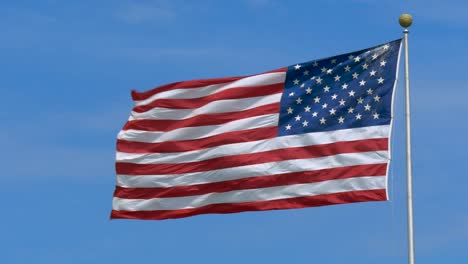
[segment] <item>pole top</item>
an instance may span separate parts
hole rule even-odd
[[[407,28],[411,26],[413,21],[412,16],[409,14],[402,14],[399,18],[399,23],[402,27]]]

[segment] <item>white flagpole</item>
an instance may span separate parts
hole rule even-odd
[[[411,133],[410,110],[410,94],[409,71],[409,57],[408,36],[409,30],[407,29],[412,23],[412,19],[411,15],[407,14],[400,15],[399,21],[400,25],[405,28],[404,31],[405,57],[405,98],[406,104],[405,110],[406,114],[406,140],[407,162],[407,214],[408,236],[408,264],[415,264],[414,247],[414,239],[413,216],[413,203],[412,180],[412,166],[411,143]]]

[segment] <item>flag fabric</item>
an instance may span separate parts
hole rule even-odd
[[[166,85],[144,92],[131,92],[135,104],[128,121],[118,135],[116,161],[117,185],[114,194],[111,218],[156,219],[178,218],[202,214],[299,208],[358,202],[387,200],[387,177],[390,157],[389,144],[392,120],[392,108],[401,44],[401,39],[359,51],[303,63],[260,74],[238,77],[185,81]]]

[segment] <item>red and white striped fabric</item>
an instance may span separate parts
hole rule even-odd
[[[389,156],[388,147],[389,125],[373,126],[277,137],[280,106],[287,68],[274,71],[252,76],[179,82],[167,85],[145,92],[132,92],[135,105],[128,121],[118,135],[116,160],[117,184],[113,200],[112,218],[155,219],[179,218],[201,214],[297,208],[356,202],[386,200],[386,175]]]

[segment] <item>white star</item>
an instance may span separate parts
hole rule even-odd
[[[312,90],[309,86],[306,90],[306,94],[311,94]]]
[[[318,113],[317,112],[313,112],[312,115],[312,117],[317,117],[318,115]]]
[[[305,112],[310,112],[310,109],[312,109],[308,106],[307,106],[304,108]]]
[[[380,63],[380,66],[383,66],[381,67],[385,66],[387,62],[384,60],[383,59]]]
[[[293,80],[294,85],[298,85],[299,84],[299,80],[298,79],[294,79],[296,80]]]
[[[335,115],[336,114],[336,110],[333,108],[329,110],[330,114],[331,115]]]
[[[316,79],[317,84],[321,84],[323,80],[324,79],[321,79],[320,77]]]
[[[354,58],[355,63],[356,62],[360,62],[360,59],[362,59],[358,56]]]
[[[374,95],[374,101],[376,102],[380,102],[381,96],[380,98],[377,94],[375,97]]]
[[[344,106],[346,101],[342,99],[339,101],[340,106],[341,105]]]
[[[373,91],[370,87],[367,91],[368,94],[371,95],[372,95]]]
[[[360,86],[364,86],[366,83],[366,81],[362,80],[359,82]]]
[[[315,104],[316,103],[320,103],[320,97],[316,96],[314,99]]]
[[[389,46],[388,44],[385,44],[383,47],[384,50],[388,50]]]
[[[334,77],[335,81],[336,82],[340,81],[341,76],[337,75]]]
[[[372,56],[372,60],[375,60],[379,57],[377,56],[379,55],[375,54],[373,55]]]
[[[305,127],[307,126],[309,122],[305,120],[302,122],[304,128]]]
[[[315,61],[313,64],[313,67],[317,67],[318,65],[319,64]]]
[[[330,87],[328,85],[323,88],[324,90],[324,92],[329,92],[330,91]]]
[[[295,70],[299,70],[301,67],[301,65],[297,64],[294,66]]]
[[[311,80],[315,80],[315,78],[317,77],[313,76],[309,79]]]
[[[349,109],[348,107],[348,113],[353,113],[354,112],[354,108],[350,107]]]
[[[353,79],[357,79],[359,75],[356,71],[355,73],[352,74],[353,78]]]
[[[384,80],[381,76],[378,80],[379,85],[380,84],[383,84]]]
[[[350,60],[354,58],[354,56],[353,55],[349,55],[348,57]]]
[[[301,120],[301,116],[299,115],[298,114],[295,118],[296,121],[300,121]]]
[[[336,100],[338,95],[337,94],[333,94],[331,97],[332,100]]]
[[[332,65],[333,64],[334,64],[338,61],[335,59],[333,59],[330,61]]]
[[[305,83],[302,83],[300,87],[301,88],[305,87]]]
[[[327,74],[330,74],[334,71],[332,69],[328,69],[327,72]]]
[[[298,97],[296,101],[298,103],[296,104],[301,104],[303,100],[299,97]]]
[[[364,100],[362,97],[359,97],[357,100],[358,105],[359,104],[362,104]]]
[[[322,109],[324,109],[328,107],[328,105],[329,104],[325,103],[322,105]]]
[[[323,116],[320,120],[320,124],[325,124],[326,122],[326,120]]]
[[[361,114],[357,114],[356,116],[356,120],[360,120],[362,116]]]
[[[344,123],[344,119],[345,120],[343,117],[339,117],[338,120],[339,123]]]
[[[320,70],[324,73],[328,70],[326,69],[328,68],[324,67]]]
[[[368,104],[367,104],[364,106],[365,110],[366,111],[370,111],[371,110],[371,106]]]
[[[288,124],[285,128],[287,129],[285,130],[290,130],[291,128],[292,127]]]
[[[341,86],[343,90],[347,89],[348,88],[348,84],[345,83]]]
[[[303,72],[303,75],[308,75],[309,73],[309,71],[307,70]]]
[[[379,114],[378,113],[374,113],[373,116],[374,119],[379,119]]]
[[[345,70],[345,72],[349,72],[351,69],[352,68],[348,65],[344,68]]]
[[[370,76],[375,76],[376,72],[377,71],[373,70],[370,72]]]
[[[354,98],[355,92],[356,91],[352,90],[349,92],[348,91],[349,95],[349,96],[353,96]]]
[[[290,98],[292,96],[294,96],[294,92],[293,92],[289,93]]]
[[[369,69],[368,68],[369,65],[368,64],[363,64],[365,65],[362,65],[363,70]]]
[[[288,115],[289,114],[292,114],[294,110],[292,109],[294,108],[289,107],[287,110]]]

